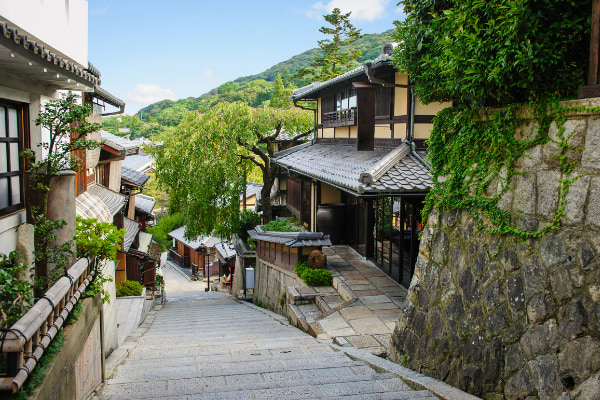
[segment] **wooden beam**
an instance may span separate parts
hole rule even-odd
[[[357,122],[357,151],[372,151],[374,148],[375,122],[375,114],[376,86],[360,82],[355,82],[351,85],[357,90],[357,107],[358,111]]]

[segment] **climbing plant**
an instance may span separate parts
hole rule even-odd
[[[565,156],[569,149],[582,150],[567,144],[573,133],[565,131],[566,113],[574,109],[560,108],[557,101],[533,101],[526,105],[514,104],[503,109],[473,108],[459,107],[445,109],[436,116],[429,141],[429,155],[432,167],[433,185],[425,201],[424,218],[434,209],[445,210],[466,210],[474,216],[480,228],[484,226],[489,233],[511,234],[524,239],[538,237],[559,226],[563,217],[567,192],[573,183],[580,175],[570,176],[576,163]],[[513,179],[519,173],[515,168],[515,160],[525,156],[527,150],[550,141],[555,141],[560,150],[556,156],[562,176],[558,181],[560,186],[557,210],[549,222],[534,232],[524,231],[515,226],[511,213],[499,207],[500,200],[511,190]],[[514,133],[521,129],[527,129],[526,120],[533,121],[529,126],[532,132],[520,141]],[[553,122],[557,127],[557,139],[550,139],[549,130]]]

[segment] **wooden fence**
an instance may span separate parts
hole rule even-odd
[[[22,386],[54,338],[62,327],[66,319],[92,280],[96,272],[96,263],[91,261],[87,258],[81,258],[67,270],[67,274],[61,277],[32,307],[26,314],[8,329],[2,330],[0,338],[0,351],[7,360],[7,372],[5,377],[0,378],[0,390],[16,393]]]

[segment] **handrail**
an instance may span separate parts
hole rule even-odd
[[[96,263],[91,261],[87,258],[81,258],[70,267],[65,275],[60,278],[29,310],[29,311],[0,336],[0,352],[7,353],[8,365],[8,376],[0,379],[0,390],[18,392],[54,338],[62,327],[66,319],[92,280],[96,272]]]

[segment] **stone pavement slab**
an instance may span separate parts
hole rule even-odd
[[[202,292],[187,296],[180,295],[173,302],[168,298],[162,308],[154,310],[138,332],[137,340],[130,345],[129,356],[117,363],[110,363],[114,368],[105,384],[92,398],[97,400],[122,399],[330,399],[339,397],[361,399],[436,399],[431,391],[413,390],[395,374],[372,369],[367,362],[354,359],[324,343],[289,325],[285,319],[250,304],[238,302],[226,294],[214,292]],[[337,311],[331,318],[337,324],[344,319]]]

